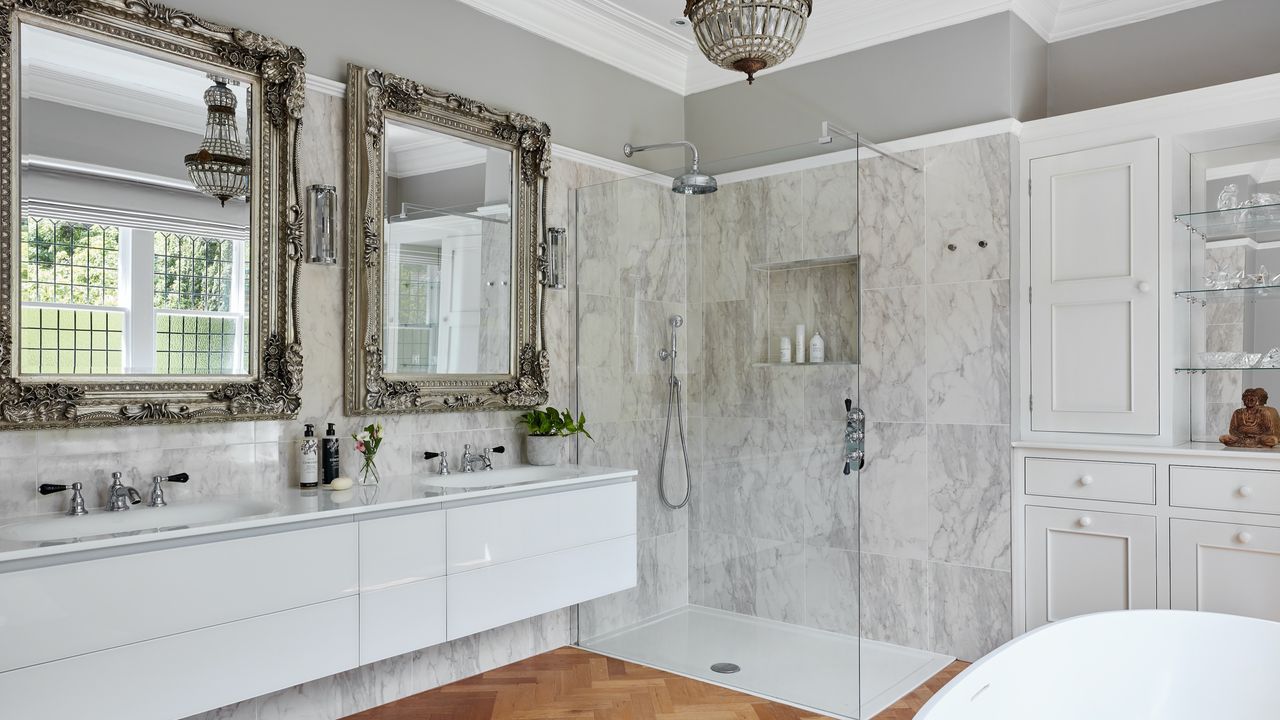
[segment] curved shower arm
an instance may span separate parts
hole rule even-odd
[[[678,147],[686,147],[691,153],[691,168],[695,173],[698,171],[700,158],[699,153],[695,145],[688,141],[681,140],[670,142],[646,145],[633,145],[629,143],[624,144],[623,148],[623,152],[626,157],[631,157],[636,153],[650,150],[671,148]]]

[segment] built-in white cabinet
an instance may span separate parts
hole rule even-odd
[[[1157,608],[1156,559],[1156,522],[1155,517],[1108,512],[1028,506],[1025,510],[1026,534],[1026,616],[1031,627],[1077,615],[1112,610]]]
[[[1243,615],[1280,621],[1280,528],[1244,524],[1173,519],[1170,526],[1171,608]]]
[[[1280,459],[1268,452],[1227,450],[1207,444],[1168,448],[1039,446],[1022,442],[1014,451],[1014,628],[1021,631],[1076,615],[1104,611],[1149,608],[1170,608],[1238,614],[1280,621]]]
[[[1159,143],[1155,138],[1040,158],[1030,160],[1030,219],[1028,296],[1030,320],[1030,429],[1039,432],[1156,435],[1160,433],[1160,386]]]
[[[444,642],[445,632],[446,512],[438,510],[408,513],[359,521],[360,633],[360,664],[366,664]]]

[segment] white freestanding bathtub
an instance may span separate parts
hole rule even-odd
[[[915,720],[1189,720],[1193,719],[1274,720],[1280,717],[1280,623],[1221,614],[1164,610],[1143,610],[1094,614],[1049,624],[1011,641],[966,669],[929,701]]]

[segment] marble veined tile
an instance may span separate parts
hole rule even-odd
[[[923,559],[927,556],[928,545],[928,497],[926,453],[932,451],[928,444],[928,436],[925,424],[869,422],[867,428],[867,463],[861,478],[861,547],[862,551]]]
[[[761,261],[771,262],[803,259],[807,250],[803,237],[805,215],[801,172],[793,172],[766,177],[761,180],[763,189],[765,232]]]
[[[859,556],[857,552],[823,547],[805,546],[805,613],[804,624],[819,629],[851,635],[859,635]]]
[[[802,621],[804,609],[804,586],[805,568],[803,543],[781,543],[765,540],[757,540],[756,564],[755,611],[757,616],[779,621],[797,623]]]
[[[854,255],[859,253],[857,212],[858,206],[858,162],[847,162],[802,171],[804,221],[802,246],[808,259]]]
[[[929,456],[928,470],[929,492],[930,560],[1003,570],[1010,570],[1010,436],[1008,427],[1000,425],[930,425],[928,434]]]
[[[756,559],[755,540],[742,536],[694,530],[690,535],[689,565],[690,579],[690,601],[696,604],[746,614],[755,614]]]
[[[861,604],[862,638],[922,649],[928,648],[929,636],[927,578],[927,565],[925,561],[863,552],[861,559],[862,600]]]
[[[1012,580],[1009,572],[974,568],[931,562],[928,571],[928,586],[931,650],[967,661],[973,661],[992,651],[1012,637]]]
[[[1010,155],[1009,135],[998,135],[926,149],[925,198],[927,219],[925,228],[929,261],[928,277],[931,283],[960,282],[1008,278],[1010,271]],[[954,251],[948,249],[948,245],[956,245]]]
[[[862,294],[862,336],[863,340],[861,370],[862,406],[870,419],[879,421],[924,422],[926,410],[926,290],[922,287],[864,290]]]
[[[581,188],[577,192],[577,258],[576,271],[580,292],[604,295],[625,296],[620,287],[620,281],[618,195],[618,188],[615,182]]]
[[[862,287],[867,288],[897,287],[925,283],[927,252],[925,238],[924,175],[887,158],[877,157],[859,162],[860,258],[862,265]],[[921,166],[924,161],[923,152],[915,151],[903,155],[911,162]]]
[[[935,423],[1009,424],[1010,349],[1009,344],[1010,300],[1008,281],[997,281],[931,286],[929,290],[927,357],[928,387],[928,420]]]
[[[803,467],[805,482],[805,542],[810,545],[857,551],[859,547],[859,477],[858,473],[842,474],[843,451],[840,447],[816,448],[811,452]]]

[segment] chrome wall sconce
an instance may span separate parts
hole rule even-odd
[[[548,228],[546,232],[546,240],[540,245],[539,265],[542,276],[540,282],[545,288],[558,289],[565,289],[567,281],[566,257],[567,253],[567,230],[563,228]]]
[[[308,262],[319,264],[336,264],[337,260],[336,240],[334,223],[337,212],[337,192],[335,186],[325,185],[313,185],[308,187],[307,202],[308,228],[307,232],[308,250]]]

